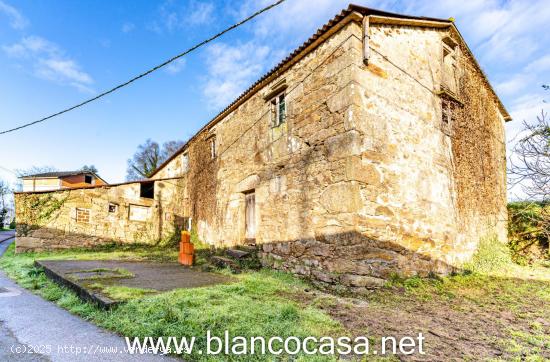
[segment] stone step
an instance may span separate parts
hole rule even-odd
[[[234,272],[238,273],[241,269],[237,262],[235,260],[220,256],[212,256],[210,260],[215,266],[220,267],[227,267],[231,269]]]
[[[249,257],[251,253],[247,251],[236,249],[227,249],[225,252],[226,255],[232,258],[237,259],[243,259]]]
[[[259,250],[258,249],[256,245],[237,245],[236,247],[237,249],[245,251],[251,253],[255,253]]]

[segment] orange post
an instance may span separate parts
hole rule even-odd
[[[194,245],[190,241],[190,233],[187,231],[182,231],[181,233],[180,250],[178,258],[179,263],[183,265],[192,266],[194,257]]]

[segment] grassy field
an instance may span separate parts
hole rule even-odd
[[[72,292],[51,282],[42,272],[33,266],[34,259],[77,259],[82,260],[114,258],[150,260],[165,260],[168,256],[159,250],[151,252],[147,249],[131,248],[110,251],[102,250],[91,252],[81,250],[67,251],[60,253],[39,253],[15,254],[13,244],[0,260],[0,265],[6,273],[20,284],[45,298],[98,325],[126,336],[203,336],[206,330],[210,330],[214,335],[223,335],[224,330],[230,330],[234,335],[247,336],[269,335],[306,337],[310,335],[317,336],[338,334],[343,332],[341,325],[318,307],[301,305],[298,301],[293,300],[292,295],[303,291],[308,286],[301,281],[286,274],[269,271],[246,273],[235,276],[237,283],[194,289],[183,289],[144,298],[147,293],[135,293],[135,289],[125,290],[116,287],[111,292],[130,301],[111,311],[104,311],[82,301]],[[199,346],[204,349],[205,339],[201,337],[197,342]],[[199,361],[202,357],[197,355],[192,358]],[[219,361],[228,360],[224,355]],[[251,358],[240,358],[245,361]]]
[[[266,270],[237,274],[235,283],[194,289],[182,289],[150,296],[146,290],[125,290],[115,287],[110,293],[129,301],[111,311],[104,311],[82,301],[74,294],[47,279],[42,271],[33,266],[34,259],[106,259],[175,260],[176,252],[160,248],[142,247],[110,248],[91,251],[71,250],[55,253],[14,254],[13,245],[0,260],[0,267],[21,285],[91,322],[125,336],[197,336],[199,347],[204,348],[204,332],[209,329],[215,334],[222,335],[225,330],[244,337],[257,336],[354,336],[363,335],[375,338],[388,335],[399,337],[424,333],[427,356],[416,356],[426,360],[438,359],[544,361],[550,358],[550,269],[542,267],[521,267],[511,263],[504,249],[495,249],[489,244],[482,244],[479,252],[466,273],[442,278],[394,278],[383,288],[365,297],[357,298],[328,294],[314,289],[307,283],[287,274]],[[219,360],[255,360],[248,356],[222,356]],[[298,360],[331,360],[298,355]],[[194,355],[191,360],[215,360],[211,357]],[[272,360],[271,356],[256,356],[256,360]]]

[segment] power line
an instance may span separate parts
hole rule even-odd
[[[18,174],[14,171],[10,169],[0,165],[0,169],[2,169],[8,172],[14,174],[12,175],[18,176]]]
[[[234,24],[213,36],[197,44],[183,52],[152,68],[134,77],[129,80],[114,87],[95,96],[63,110],[37,120],[11,129],[5,130],[0,132],[0,135],[15,131],[40,123],[78,108],[101,98],[140,79],[165,66],[203,46],[230,31],[244,24],[263,13],[281,4],[287,0],[279,0],[256,12],[239,22]]]

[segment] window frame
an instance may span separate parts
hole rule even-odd
[[[459,111],[459,107],[462,107],[461,103],[446,94],[442,94],[441,99],[441,130],[448,136],[453,136],[453,128],[458,116],[457,113]]]
[[[460,88],[459,59],[459,47],[457,42],[449,36],[447,36],[442,39],[441,62],[441,83],[440,88],[457,95]]]
[[[75,219],[77,223],[86,224],[90,224],[91,222],[91,214],[90,209],[86,208],[77,208],[79,207],[75,208]],[[84,218],[80,218],[79,215],[80,213],[85,214],[86,214],[87,221],[81,220]]]
[[[287,114],[287,107],[286,90],[284,90],[271,97],[269,102],[271,118],[271,124],[273,128],[279,127],[286,122]],[[282,103],[283,107],[282,118],[281,115],[281,96],[282,98]]]
[[[183,173],[187,173],[189,170],[189,153],[188,151],[184,151],[181,157],[182,157],[181,161],[182,165],[182,171]]]
[[[111,202],[109,202],[108,205],[108,213],[110,214],[114,214],[118,213],[119,205],[119,204]],[[111,208],[113,208],[113,211],[111,211]]]
[[[213,160],[214,159],[218,156],[217,143],[215,134],[209,138],[210,148],[211,159]]]
[[[93,185],[93,176],[91,175],[84,175],[84,183],[88,184]],[[89,179],[90,181],[88,182],[87,180]]]
[[[153,199],[155,198],[155,181],[147,181],[143,182],[139,182],[139,192],[140,198]]]

